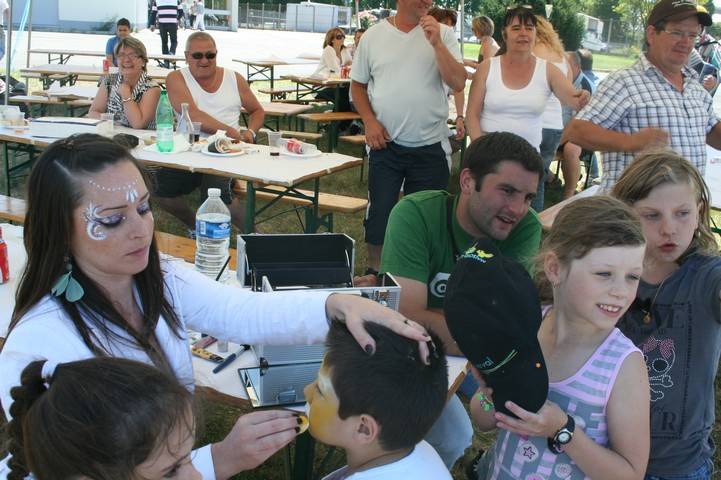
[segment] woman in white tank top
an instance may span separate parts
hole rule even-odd
[[[589,96],[587,92],[575,90],[571,83],[558,68],[533,55],[532,49],[535,44],[537,19],[530,8],[519,7],[507,10],[502,33],[504,44],[498,55],[482,62],[474,75],[466,114],[467,130],[473,141],[485,132],[504,131],[514,133],[524,138],[538,150],[541,142],[542,117],[549,96],[553,93],[565,103],[580,109],[588,100]]]

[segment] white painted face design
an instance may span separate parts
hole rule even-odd
[[[89,179],[88,182],[93,187],[103,191],[109,192],[113,192],[124,191],[126,201],[130,203],[134,203],[138,198],[137,183],[134,179],[132,182],[119,186],[113,187],[106,187],[101,185],[97,183],[91,179]]]
[[[84,215],[86,222],[86,232],[91,240],[104,240],[107,238],[107,234],[103,226],[103,222],[104,218],[98,215],[99,207],[90,202],[85,211]]]

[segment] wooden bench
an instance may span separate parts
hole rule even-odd
[[[159,250],[164,253],[184,260],[190,263],[194,263],[195,259],[196,241],[191,239],[155,230],[156,243]],[[26,215],[27,207],[25,200],[17,198],[0,195],[0,219],[6,220],[18,223],[23,223]],[[228,268],[235,268],[237,256],[236,249],[229,249],[229,253],[231,258]]]
[[[320,211],[326,212],[325,222],[331,232],[333,228],[333,219],[332,215],[334,212],[350,214],[356,213],[367,209],[368,199],[320,192],[318,198],[318,207]],[[255,187],[273,191],[271,192],[255,190],[255,198],[269,201],[279,198],[275,192],[280,193],[284,192],[285,188],[281,186],[263,184]],[[295,197],[283,196],[277,201],[286,203],[303,208],[310,207],[313,203],[309,200]],[[234,181],[233,192],[241,197],[245,197],[247,193],[247,186],[245,181]],[[297,192],[303,195],[313,197],[313,192],[309,190],[296,189]]]
[[[347,121],[360,120],[361,118],[359,114],[355,112],[323,112],[319,113],[307,113],[299,114],[298,118],[303,121],[311,121],[320,124],[330,124],[329,141],[330,151],[334,151],[338,141],[338,133],[337,128],[338,122]]]
[[[33,107],[39,107],[40,111],[40,116],[44,116],[48,106],[59,106],[64,107],[66,116],[69,111],[70,116],[75,116],[75,110],[89,108],[92,104],[92,100],[86,99],[62,99],[54,97],[49,97],[41,95],[18,95],[9,97],[9,103],[25,105],[29,113]]]
[[[360,171],[360,181],[363,182],[364,168],[367,157],[366,142],[365,135],[361,134],[355,135],[342,135],[337,138],[339,142],[347,143],[353,145],[357,145],[361,146],[362,150],[361,156],[363,160]]]
[[[306,93],[310,91],[309,89],[297,89],[294,87],[286,87],[284,88],[259,88],[257,92],[269,95],[271,101],[288,100],[288,94],[299,93]]]

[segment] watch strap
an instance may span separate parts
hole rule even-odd
[[[565,425],[555,433],[553,437],[549,437],[547,442],[549,450],[550,450],[555,454],[559,454],[563,452],[563,447],[567,444],[572,440],[575,429],[575,421],[573,417],[567,414],[567,421]],[[567,434],[569,437],[567,441],[563,442],[558,438],[563,434]]]

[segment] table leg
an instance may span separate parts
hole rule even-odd
[[[318,204],[319,190],[319,185],[320,179],[316,178],[314,181],[314,192],[312,201],[312,205],[307,206],[308,215],[306,215],[306,224],[305,233],[314,233],[318,230],[319,226],[319,208]]]
[[[313,466],[315,442],[311,435],[306,430],[306,432],[296,437],[295,446],[295,455],[293,472],[292,476],[292,480],[311,480],[313,475]]]
[[[249,181],[246,184],[246,204],[244,226],[244,233],[253,233],[254,229],[255,205],[255,191],[254,187],[253,182]]]
[[[270,67],[270,89],[273,90],[274,86],[274,67],[272,64]]]
[[[3,142],[3,149],[5,160],[6,184],[6,190],[7,196],[11,196],[11,185],[10,168],[9,151],[7,142]]]
[[[340,95],[340,85],[336,85],[334,88],[334,111],[336,112],[340,111],[339,107]]]

